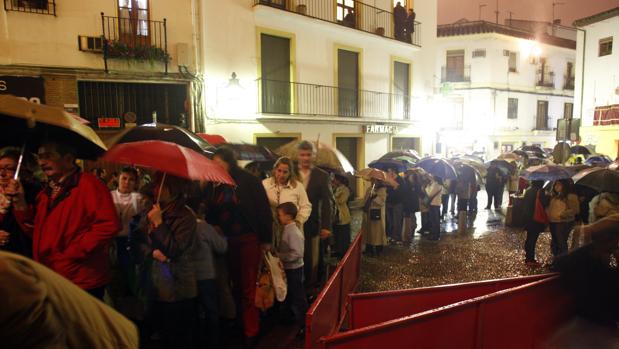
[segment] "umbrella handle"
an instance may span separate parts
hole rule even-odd
[[[164,171],[163,176],[161,182],[159,186],[159,190],[158,191],[156,203],[159,204],[161,193],[163,186],[164,183],[166,178],[167,173],[165,172]]]
[[[16,169],[13,180],[17,180],[19,179],[19,175],[22,165],[25,151],[26,147],[26,142],[24,142],[24,144],[22,146]]]

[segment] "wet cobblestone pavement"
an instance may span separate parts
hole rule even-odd
[[[529,268],[524,263],[524,246],[525,233],[522,229],[506,228],[504,222],[504,208],[502,212],[483,210],[479,212],[472,226],[464,233],[457,233],[457,218],[447,217],[442,225],[441,240],[431,241],[416,233],[410,245],[394,244],[385,247],[384,253],[379,257],[363,257],[361,279],[357,292],[366,292],[401,289],[449,284],[519,276],[537,274],[547,272],[547,267]],[[537,260],[545,265],[551,262],[550,246],[550,232],[541,233],[537,246]]]

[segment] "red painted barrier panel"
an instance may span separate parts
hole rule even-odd
[[[565,321],[572,315],[571,299],[560,287],[557,275],[526,284],[394,320],[329,336],[321,339],[322,349],[381,348],[398,349],[422,348],[426,349],[441,348],[537,348]]]
[[[352,294],[350,296],[349,328],[354,329],[368,326],[429,310],[473,298],[543,279],[556,274],[544,274],[530,276],[466,283],[392,291]]]
[[[319,348],[319,339],[323,337],[336,333],[341,326],[346,316],[347,308],[348,294],[352,293],[358,284],[360,272],[361,254],[361,234],[358,234],[352,243],[344,257],[341,259],[336,269],[327,282],[306,314],[305,349]]]

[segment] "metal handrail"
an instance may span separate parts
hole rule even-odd
[[[466,65],[458,68],[443,66],[441,68],[441,82],[470,82],[471,80],[470,73],[471,69],[470,65]]]
[[[388,119],[393,120],[413,120],[414,100],[412,96],[406,95],[341,87],[265,79],[257,79],[259,95],[259,112],[265,114],[276,114],[299,115],[338,117]]]
[[[157,60],[164,63],[166,75],[168,73],[169,53],[167,47],[167,21],[165,18],[161,21],[149,20],[144,19],[107,16],[101,11],[101,16],[103,43],[103,54],[106,73],[108,70],[107,60],[111,58],[130,58],[140,60]]]
[[[254,0],[254,6],[262,5],[302,15],[308,17],[318,19],[374,34],[403,42],[409,43],[415,46],[421,47],[421,23],[414,20],[413,29],[409,37],[404,30],[396,30],[395,22],[393,13],[388,10],[369,5],[357,0],[353,0],[354,6],[354,16],[339,19],[337,5],[334,0],[298,0],[294,8],[290,1],[282,0]]]

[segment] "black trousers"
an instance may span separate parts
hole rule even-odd
[[[339,258],[343,257],[350,245],[351,239],[351,228],[350,224],[342,225],[337,225],[337,224],[333,226],[334,230],[335,244],[335,249],[336,253]]]
[[[285,307],[290,309],[298,326],[304,327],[305,323],[305,314],[308,308],[307,299],[305,295],[304,283],[303,266],[295,269],[286,269],[285,271],[288,285],[286,298],[284,302]]]
[[[524,246],[525,252],[525,259],[527,262],[535,260],[535,254],[536,244],[539,236],[543,230],[543,227],[528,225],[526,228],[526,238]]]
[[[204,333],[205,340],[203,341],[207,343],[207,348],[220,348],[219,335],[220,330],[219,325],[219,299],[217,289],[217,284],[215,279],[205,279],[203,280],[197,280],[198,297],[197,298],[198,303],[204,312],[206,328],[199,327],[197,335],[198,334],[201,338]]]
[[[153,328],[160,334],[162,341],[162,347],[167,349],[184,348],[190,348],[194,345],[192,331],[197,318],[197,314],[195,310],[195,299],[189,299],[176,302],[168,302],[154,301],[151,306],[149,320],[152,324]]]

